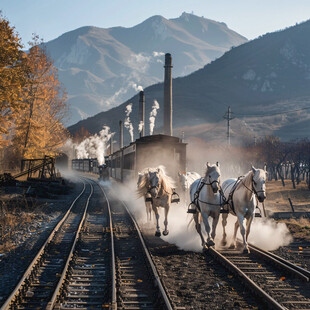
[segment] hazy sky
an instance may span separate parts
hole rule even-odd
[[[33,33],[37,34],[46,41],[56,38],[65,32],[84,26],[89,25],[105,28],[117,26],[131,27],[154,15],[161,15],[167,18],[176,18],[184,12],[192,12],[196,15],[226,23],[229,27],[249,39],[253,39],[260,35],[287,27],[306,20],[310,19],[310,0],[126,0],[8,0],[0,0],[0,8],[3,14],[16,29],[25,44],[31,39]]]

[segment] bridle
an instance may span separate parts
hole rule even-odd
[[[243,179],[241,182],[245,188],[249,190],[252,194],[253,192],[258,199],[258,194],[260,193],[264,193],[264,195],[266,191],[264,190],[259,190],[258,192],[255,188],[254,183],[255,183],[253,178],[254,176],[252,178],[252,189],[251,189],[244,184]]]
[[[215,183],[220,184],[220,181],[214,180],[210,182],[211,176],[209,176],[209,183],[203,182],[201,182],[205,185],[211,185],[211,186]]]

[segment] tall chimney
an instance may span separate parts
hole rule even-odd
[[[123,147],[123,123],[120,119],[119,124],[120,133],[119,140],[120,138],[119,145],[120,149],[124,148]]]
[[[145,136],[145,100],[144,91],[140,91],[139,96],[139,127],[141,122],[143,123],[142,128],[142,130],[140,132],[140,138],[144,136]]]
[[[172,110],[173,112],[172,103],[172,61],[171,54],[166,52],[165,57],[165,64],[164,69],[165,67],[164,86],[164,134],[172,136],[173,133],[172,128]]]

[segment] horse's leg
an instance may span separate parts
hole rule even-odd
[[[221,243],[222,246],[225,246],[227,243],[227,236],[225,228],[227,224],[227,219],[228,215],[227,213],[223,213],[222,216],[222,223],[223,231],[223,235]]]
[[[151,217],[152,207],[150,203],[148,201],[146,204],[147,216],[148,223],[149,222],[151,222]]]
[[[238,220],[240,227],[240,231],[242,236],[243,242],[243,253],[249,253],[248,245],[247,245],[245,233],[244,221],[244,217],[242,216],[238,216]]]
[[[217,213],[213,219],[212,224],[212,228],[211,237],[214,241],[216,233],[216,229],[219,219],[219,212],[218,215]]]
[[[147,217],[147,223],[149,221],[148,212],[148,204],[149,203],[145,202],[146,211]]]
[[[251,227],[251,224],[253,220],[253,216],[251,214],[250,218],[247,218],[246,225],[246,235],[245,240],[246,244],[246,248],[245,250],[249,253],[250,251],[248,247],[248,243],[247,242]]]
[[[170,233],[169,232],[167,228],[168,222],[168,214],[170,206],[169,203],[168,203],[166,207],[164,208],[165,212],[164,210],[165,214],[165,221],[164,219],[165,230],[163,231],[163,235],[166,236]]]
[[[195,223],[196,230],[200,236],[201,237],[202,247],[205,247],[205,241],[201,231],[201,226],[199,216],[200,218],[201,214],[200,212],[196,212],[193,216]]]
[[[159,218],[158,207],[156,207],[153,205],[152,204],[152,208],[155,214],[156,220],[156,229],[155,236],[159,237],[161,234],[159,224]]]
[[[230,247],[229,245],[229,249],[234,249],[236,246],[236,236],[239,225],[239,222],[237,218],[237,222],[236,220],[235,224],[233,237]]]
[[[207,245],[208,247],[216,245],[214,243],[214,242],[210,236],[210,230],[211,230],[208,220],[208,215],[204,213],[202,213],[203,220],[208,237],[207,238]]]
[[[149,205],[149,210],[148,208],[149,214],[149,219],[151,223],[152,217],[152,207],[150,203]]]

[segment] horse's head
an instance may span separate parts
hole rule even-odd
[[[157,197],[159,193],[161,182],[160,169],[156,169],[155,171],[150,171],[149,174],[149,191],[151,194],[153,198],[157,198]]]
[[[257,169],[252,166],[253,180],[253,185],[252,183],[253,189],[253,190],[259,201],[259,202],[263,202],[266,198],[266,176],[267,172],[265,170],[261,169]]]
[[[217,193],[220,188],[220,171],[219,164],[217,161],[216,165],[212,165],[212,166],[208,163],[206,164],[207,168],[205,176],[205,180],[207,181],[207,184],[211,186],[214,193]]]

